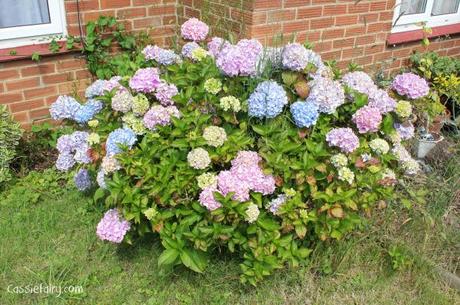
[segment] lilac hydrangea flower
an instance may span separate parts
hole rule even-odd
[[[248,112],[249,116],[261,118],[274,118],[282,112],[283,108],[288,102],[287,95],[283,87],[274,81],[264,81],[257,86],[255,90],[250,96],[248,100]]]
[[[400,139],[405,140],[406,140],[410,139],[414,137],[415,130],[413,124],[410,122],[408,122],[404,124],[396,123],[395,122],[394,127],[400,138]]]
[[[209,43],[207,45],[209,54],[213,57],[216,58],[220,54],[221,50],[231,45],[228,41],[222,38],[218,37],[213,37]]]
[[[106,85],[107,80],[101,80],[99,79],[94,82],[86,89],[85,93],[85,97],[89,99],[99,96],[105,95],[104,94],[104,89]]]
[[[175,106],[171,106],[165,107],[161,105],[156,105],[151,108],[144,116],[143,120],[144,124],[148,129],[153,130],[159,125],[164,126],[168,125],[171,121],[171,116],[180,117],[179,110]]]
[[[404,73],[397,75],[394,79],[392,83],[392,87],[398,94],[402,96],[406,96],[412,99],[417,99],[426,96],[429,92],[429,86],[426,80],[417,75],[413,73]]]
[[[96,181],[100,188],[105,189],[107,189],[107,187],[105,179],[105,175],[106,175],[104,171],[103,170],[99,170],[96,177]]]
[[[233,77],[238,75],[240,72],[240,68],[245,60],[244,56],[241,51],[240,47],[233,45],[226,45],[221,51],[218,57],[217,56],[216,64],[223,74]]]
[[[189,59],[192,59],[192,55],[194,50],[200,48],[200,46],[195,42],[189,42],[185,44],[184,45],[181,52],[182,56]]]
[[[63,135],[59,137],[57,141],[56,147],[60,154],[61,153],[71,153],[73,149],[73,141],[71,135]]]
[[[86,123],[90,120],[98,113],[102,110],[103,106],[103,105],[102,101],[92,99],[80,107],[80,109],[75,113],[74,120],[78,123],[82,124]]]
[[[339,148],[342,152],[347,153],[351,153],[359,147],[359,138],[356,136],[351,128],[335,128],[328,132],[326,136],[326,140],[330,146],[335,146]]]
[[[284,194],[280,195],[276,198],[270,201],[268,205],[268,207],[269,211],[275,215],[277,214],[280,207],[286,202],[287,198],[288,197]]]
[[[76,162],[72,154],[70,153],[60,153],[56,161],[56,168],[61,171],[67,171],[69,170],[74,166]]]
[[[180,57],[173,50],[169,50],[161,48],[157,46],[147,45],[142,52],[146,59],[149,60],[154,60],[160,64],[163,65],[171,65],[179,62],[180,61]]]
[[[144,68],[136,71],[135,75],[131,78],[129,82],[129,86],[134,90],[138,92],[145,93],[152,93],[161,82],[159,77],[159,73],[158,69],[154,68]]]
[[[211,187],[207,187],[202,190],[199,196],[199,203],[210,211],[212,211],[216,209],[221,207],[221,204],[216,200],[215,199],[213,193],[215,192],[219,192],[215,186],[209,186]]]
[[[83,191],[84,191],[90,188],[91,186],[91,179],[88,170],[84,169],[80,169],[76,174],[74,177],[74,183],[78,190]]]
[[[305,69],[309,65],[307,64],[312,64],[318,68],[320,68],[323,64],[320,56],[311,50],[307,49],[302,45],[298,43],[290,43],[284,47],[282,55],[282,63],[284,68],[295,71],[301,71]]]
[[[173,84],[169,84],[165,82],[162,82],[157,88],[155,95],[155,96],[158,100],[164,106],[169,106],[174,104],[174,102],[171,98],[178,94],[178,90],[176,86]]]
[[[374,91],[369,93],[368,100],[368,105],[375,108],[379,109],[379,111],[383,114],[390,112],[395,110],[396,105],[396,101],[392,98],[389,95],[387,91],[380,89],[378,89]]]
[[[239,74],[243,76],[251,76],[256,74],[257,63],[260,55],[263,50],[263,46],[258,40],[254,39],[242,39],[237,43],[236,47],[239,48],[240,52],[245,59],[241,61],[239,69]]]
[[[340,83],[336,81],[326,78],[319,77],[310,82],[310,93],[306,101],[316,104],[318,106],[319,112],[324,113],[331,114],[335,112],[337,108],[345,102],[345,96],[344,91]]]
[[[197,41],[201,41],[205,39],[208,34],[209,30],[209,27],[205,23],[201,21],[196,18],[191,18],[181,25],[181,34],[184,39],[188,40]]]
[[[66,95],[63,95],[58,97],[56,101],[51,105],[50,110],[51,117],[55,120],[68,119],[74,119],[75,115],[82,105],[74,98]]]
[[[105,81],[103,89],[103,93],[105,91],[111,91],[114,89],[119,89],[124,88],[120,85],[119,81],[123,78],[120,76],[114,76],[107,81]]]
[[[106,240],[115,243],[121,243],[123,239],[127,232],[130,228],[130,224],[127,220],[123,219],[116,209],[111,209],[106,212],[100,222],[98,223],[96,232],[98,237],[102,240]]]
[[[356,71],[354,72],[350,72],[344,75],[342,79],[342,83],[352,89],[360,93],[368,95],[378,89],[373,80],[371,79],[369,75],[364,72],[360,71]]]
[[[356,111],[352,118],[353,121],[356,125],[360,133],[377,132],[382,121],[382,116],[379,109],[366,105]]]
[[[315,125],[317,120],[319,116],[318,107],[313,103],[309,102],[297,101],[291,105],[290,110],[296,125],[301,128],[305,127],[309,127]]]
[[[112,156],[122,152],[122,150],[119,145],[129,146],[127,147],[130,148],[136,143],[137,139],[136,135],[131,129],[124,127],[126,128],[119,128],[111,132],[108,136],[106,144],[106,151],[108,156]]]

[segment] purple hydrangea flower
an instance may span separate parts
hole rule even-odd
[[[295,123],[299,128],[308,127],[315,125],[317,120],[319,116],[318,107],[313,103],[309,102],[297,101],[291,105],[290,110],[293,117]]]
[[[218,57],[217,56],[216,64],[223,74],[233,77],[238,75],[240,72],[240,68],[245,60],[244,56],[241,51],[240,47],[233,45],[226,45],[221,51]]]
[[[315,104],[318,106],[319,112],[324,113],[331,114],[335,112],[337,108],[345,102],[345,96],[344,91],[340,83],[336,81],[326,78],[319,77],[310,82],[311,89],[307,101]]]
[[[180,114],[178,110],[175,106],[171,106],[165,107],[160,105],[156,105],[151,108],[144,116],[143,120],[144,124],[148,129],[153,130],[159,125],[164,126],[168,125],[171,121],[171,116],[180,117]]]
[[[106,212],[100,222],[98,223],[96,232],[98,237],[102,240],[106,240],[115,243],[121,243],[123,239],[127,232],[130,228],[130,224],[127,220],[123,219],[116,209],[111,209]]]
[[[248,100],[248,112],[249,116],[261,118],[274,118],[282,112],[283,108],[288,102],[287,94],[282,86],[278,84],[274,81],[264,81],[257,86],[255,90],[250,96]]]
[[[392,98],[390,97],[386,91],[381,89],[378,89],[374,91],[369,93],[369,100],[368,105],[375,108],[379,109],[382,115],[383,114],[390,112],[394,110],[396,106],[396,101]]]
[[[136,71],[135,75],[131,78],[129,82],[129,86],[134,90],[138,92],[146,93],[150,93],[154,91],[159,84],[161,83],[158,69],[154,68],[144,68]]]
[[[180,57],[173,50],[169,50],[161,48],[155,45],[156,46],[147,45],[142,52],[147,60],[154,60],[160,64],[163,65],[171,65],[176,63],[180,61]]]
[[[244,59],[240,63],[239,74],[243,76],[251,76],[256,74],[256,70],[258,59],[260,55],[263,50],[263,47],[259,41],[255,39],[242,39],[236,45]]]
[[[76,174],[74,177],[74,183],[78,190],[83,191],[84,191],[90,188],[91,186],[91,179],[88,170],[84,169],[80,169]]]
[[[213,37],[209,43],[207,45],[209,54],[213,57],[216,58],[220,54],[221,50],[230,45],[231,45],[229,41],[222,39],[224,38],[217,37]]]
[[[178,90],[176,86],[173,84],[169,84],[165,82],[162,82],[157,88],[155,95],[155,96],[160,102],[163,106],[169,106],[173,104],[174,104],[174,102],[171,98],[178,94]]]
[[[410,122],[408,122],[404,124],[396,123],[394,124],[394,128],[395,128],[399,136],[402,140],[406,140],[410,139],[414,137],[415,130],[413,124]]]
[[[353,121],[356,125],[360,133],[377,132],[382,121],[382,116],[379,109],[366,105],[356,111],[352,118]]]
[[[286,202],[287,198],[287,196],[283,194],[281,195],[280,195],[276,198],[270,201],[268,205],[269,211],[274,214],[276,215],[277,214],[280,207]]]
[[[195,18],[191,18],[181,25],[181,34],[184,39],[188,40],[197,41],[201,41],[205,39],[208,34],[209,30],[209,27],[203,22]]]
[[[75,115],[82,105],[74,98],[66,95],[63,95],[58,97],[56,101],[51,105],[50,110],[51,117],[55,120],[70,119],[74,119]]]
[[[212,211],[216,209],[221,207],[221,204],[216,200],[215,199],[213,193],[215,192],[219,192],[216,187],[212,186],[211,186],[202,190],[199,196],[199,201],[201,205],[205,207],[209,210]]]
[[[72,154],[70,153],[60,153],[56,161],[56,168],[61,171],[67,171],[69,170],[74,166],[76,162]]]
[[[359,147],[359,138],[356,136],[351,128],[335,128],[328,132],[326,136],[326,140],[330,146],[334,146],[339,147],[340,150],[345,153],[351,153]]]
[[[396,76],[392,83],[392,87],[398,94],[402,96],[406,96],[412,99],[417,99],[426,96],[429,92],[429,86],[426,80],[417,75],[413,73],[403,73]]]
[[[108,136],[106,144],[106,151],[108,156],[112,156],[122,152],[120,145],[128,146],[129,149],[136,143],[137,139],[136,135],[130,128],[124,127],[126,128],[119,128],[111,132]]]
[[[187,42],[182,48],[182,49],[181,53],[183,57],[190,59],[192,59],[192,54],[195,49],[200,48],[200,46],[195,42]]]
[[[105,81],[103,89],[103,93],[105,91],[111,91],[116,88],[118,89],[122,88],[122,87],[119,82],[122,78],[121,76],[114,76],[107,81]]]
[[[291,43],[286,45],[283,51],[282,56],[282,63],[284,68],[295,71],[301,71],[305,69],[308,64],[312,64],[318,68],[320,68],[323,64],[320,56],[311,50],[307,49],[302,45],[298,43]]]
[[[378,89],[373,80],[371,79],[369,75],[364,72],[360,71],[356,71],[354,72],[350,72],[344,75],[342,79],[342,83],[352,89],[360,93],[368,95]]]
[[[61,153],[70,153],[73,151],[74,145],[71,135],[63,135],[59,137],[57,141],[56,147],[60,154]]]

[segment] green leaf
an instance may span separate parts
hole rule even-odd
[[[190,249],[184,248],[181,253],[180,256],[182,263],[187,267],[196,272],[201,273],[205,270],[207,264],[207,260],[206,256],[204,252]]]
[[[158,266],[165,266],[174,264],[179,255],[179,251],[175,249],[165,249],[162,253],[158,259]]]

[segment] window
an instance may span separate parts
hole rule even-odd
[[[396,0],[395,12],[393,20],[393,24],[392,33],[421,29],[424,22],[427,27],[433,27],[446,25],[460,23],[460,0]]]
[[[0,48],[4,48],[13,47],[35,43],[43,42],[53,35],[59,35],[66,34],[65,22],[64,5],[63,0],[0,0]]]

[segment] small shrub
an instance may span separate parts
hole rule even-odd
[[[0,105],[0,186],[11,178],[10,168],[10,164],[17,154],[15,150],[23,131],[18,123],[12,118],[5,105]]]

